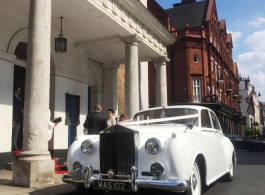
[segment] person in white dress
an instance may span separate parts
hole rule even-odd
[[[114,115],[114,110],[112,109],[108,109],[107,114],[107,128],[111,126],[116,125],[116,121]]]
[[[49,109],[48,116],[48,120],[49,118],[48,123],[48,141],[52,138],[54,126],[58,125],[56,124],[58,123],[54,123],[50,121],[51,113]]]

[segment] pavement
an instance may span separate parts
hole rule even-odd
[[[33,195],[55,195],[72,194],[76,194],[73,192],[76,192],[76,188],[74,185],[65,183],[61,181],[62,174],[56,174],[55,172],[54,179],[54,184],[43,187],[35,188],[27,188],[15,186],[12,184],[13,171],[7,170],[0,170],[0,195],[24,195],[28,194]]]

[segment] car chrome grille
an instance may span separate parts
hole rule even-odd
[[[105,130],[100,133],[100,170],[103,179],[109,179],[108,173],[111,169],[113,171],[113,175],[112,179],[128,179],[128,176],[131,176],[131,169],[135,164],[135,150],[134,131],[128,129],[118,125],[112,127]]]

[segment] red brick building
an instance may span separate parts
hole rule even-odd
[[[177,39],[174,45],[168,46],[169,61],[167,67],[168,105],[183,104],[197,104],[206,106],[212,108],[218,116],[225,133],[232,133],[243,134],[244,127],[242,113],[239,104],[242,100],[239,96],[239,84],[237,63],[233,61],[232,50],[233,48],[232,35],[227,32],[225,19],[219,21],[218,17],[216,4],[215,0],[204,0],[200,1],[192,0],[183,0],[179,3],[174,4],[172,8],[165,10],[154,0],[148,0],[148,8],[158,19]],[[149,68],[149,100],[150,106],[155,106],[155,64],[150,61]]]

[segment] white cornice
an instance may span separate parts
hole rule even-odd
[[[65,70],[55,69],[51,69],[51,75],[54,76],[59,76],[73,80],[83,83],[90,85],[91,84],[89,80],[89,78],[78,75],[64,71]]]
[[[176,38],[171,35],[167,30],[148,10],[141,2],[134,0],[89,0],[95,7],[114,20],[120,25],[128,31],[131,35],[135,35],[143,39],[142,42],[146,44],[161,55],[166,55],[167,51],[166,46],[175,43]],[[105,19],[100,22],[105,23]]]
[[[74,45],[78,46],[87,46],[98,45],[105,44],[109,43],[118,42],[120,41],[120,37],[117,35],[111,35],[113,36],[100,37],[94,38],[96,39],[91,39],[87,40],[79,41]]]
[[[162,57],[152,58],[152,62],[153,60],[154,62],[160,64],[158,63],[163,63],[171,61],[170,60],[168,57],[164,56]]]
[[[0,51],[0,59],[6,61],[14,63],[14,61],[16,57],[16,55],[11,54],[4,52]]]
[[[151,13],[140,1],[130,0],[125,0],[127,1],[121,0],[116,0],[119,2],[124,6],[131,12],[145,25],[153,32],[165,41],[168,45],[173,44],[176,40],[176,38],[159,22],[157,18],[154,17]]]

